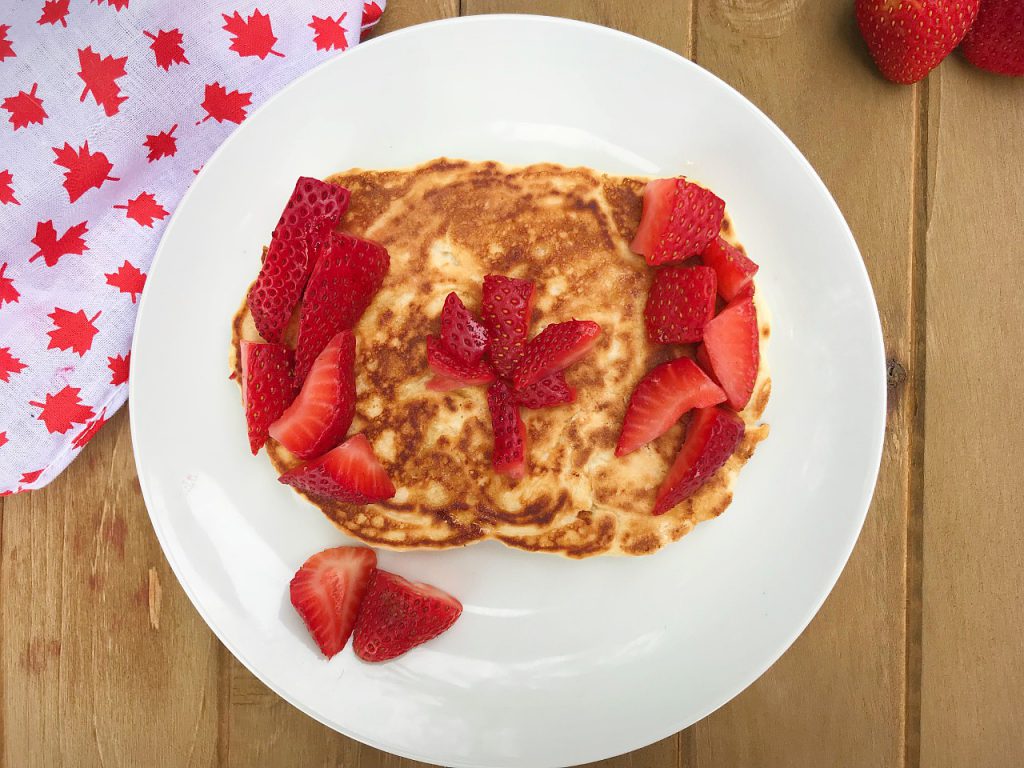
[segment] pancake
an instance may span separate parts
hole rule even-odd
[[[640,555],[652,553],[689,532],[697,523],[720,515],[730,503],[735,477],[769,429],[759,421],[771,391],[763,352],[769,333],[766,307],[756,294],[763,360],[752,399],[741,415],[747,432],[736,454],[695,495],[659,517],[651,515],[655,495],[683,440],[686,418],[657,440],[625,457],[615,458],[614,450],[628,399],[639,379],[655,365],[694,351],[692,346],[651,345],[646,338],[642,311],[654,271],[627,247],[641,218],[643,178],[610,176],[588,169],[545,164],[514,168],[495,163],[440,159],[404,170],[350,170],[327,179],[351,190],[351,205],[338,228],[382,243],[390,253],[391,267],[381,289],[356,328],[357,415],[349,433],[364,432],[398,490],[395,497],[384,503],[358,506],[306,497],[343,531],[371,545],[395,549],[444,549],[493,538],[515,548],[579,558],[605,554]],[[482,277],[490,272],[534,281],[537,290],[530,337],[551,323],[577,318],[597,321],[604,331],[594,349],[565,373],[579,395],[574,405],[522,411],[528,434],[526,476],[517,482],[491,470],[492,437],[484,387],[468,387],[447,393],[428,390],[424,337],[437,331],[446,294],[455,290],[470,310],[479,313]],[[237,367],[239,340],[260,340],[243,299],[233,325],[233,364]],[[301,462],[271,439],[266,451],[279,474]],[[727,216],[722,236],[739,245]],[[294,341],[294,318],[285,340]]]

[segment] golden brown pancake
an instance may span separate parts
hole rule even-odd
[[[440,159],[406,170],[352,170],[327,179],[351,190],[351,205],[338,228],[382,243],[390,252],[391,268],[382,288],[357,326],[357,414],[350,433],[364,432],[398,490],[389,502],[359,506],[306,497],[343,531],[374,546],[402,549],[454,547],[493,538],[514,547],[578,558],[604,554],[646,555],[685,535],[697,523],[720,515],[730,503],[735,477],[769,429],[758,422],[771,392],[762,351],[769,334],[767,311],[758,297],[763,365],[749,405],[741,415],[748,429],[739,449],[718,474],[690,498],[660,517],[651,515],[655,495],[682,442],[686,419],[655,441],[625,457],[615,458],[614,450],[628,399],[639,379],[654,366],[683,354],[693,356],[693,347],[653,345],[647,341],[642,313],[653,272],[628,246],[640,219],[644,178],[608,176],[589,169],[544,164],[513,168],[495,163]],[[438,333],[439,316],[446,294],[455,290],[471,310],[479,312],[482,278],[488,272],[533,280],[537,294],[530,336],[549,324],[575,318],[597,321],[603,330],[598,346],[566,372],[578,395],[575,404],[522,412],[528,434],[526,476],[518,482],[491,470],[492,437],[484,387],[469,387],[445,393],[426,390],[425,336]],[[244,302],[233,325],[233,362],[241,339],[260,340]],[[266,450],[279,474],[301,462],[271,439]],[[734,232],[727,216],[722,235],[735,244]]]

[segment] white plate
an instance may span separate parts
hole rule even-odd
[[[885,406],[884,357],[877,309],[857,247],[831,196],[802,155],[770,121],[739,94],[694,64],[643,40],[597,26],[539,17],[483,16],[434,23],[383,36],[329,62],[294,83],[245,121],[209,162],[179,207],[163,239],[142,302],[133,351],[131,398],[133,438],[143,492],[165,554],[198,611],[236,657],[281,696],[327,725],[368,744],[402,755],[448,766],[545,768],[596,760],[646,745],[690,725],[734,697],[777,659],[812,618],[836,580],[861,529],[879,466]],[[773,431],[739,479],[735,502],[724,515],[653,557],[572,562],[486,544],[444,553],[381,553],[382,566],[448,589],[463,601],[466,613],[451,632],[391,664],[360,664],[348,649],[329,663],[320,656],[287,599],[287,581],[307,555],[346,540],[315,510],[277,482],[266,458],[248,455],[238,389],[226,376],[230,318],[258,265],[258,256],[298,175],[321,176],[355,166],[402,167],[441,155],[521,163],[551,160],[619,173],[688,174],[707,183],[726,200],[741,239],[762,267],[759,284],[775,318],[768,356],[775,384],[767,417]]]

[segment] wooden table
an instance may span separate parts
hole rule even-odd
[[[877,77],[855,28],[851,0],[392,0],[379,33],[423,21],[462,14],[527,11],[585,19],[640,35],[689,57],[736,87],[772,117],[806,154],[839,202],[863,252],[878,299],[888,348],[890,403],[885,455],[872,509],[852,559],[818,617],[774,668],[732,702],[681,734],[601,766],[659,768],[973,766],[988,768],[1024,765],[1024,568],[1020,417],[1015,417],[1024,378],[1024,321],[1019,294],[1024,280],[1024,81],[983,74],[954,56],[917,87],[896,87]],[[0,765],[12,768],[39,766],[239,766],[379,768],[416,765],[347,740],[296,711],[263,686],[222,648],[188,601],[160,552],[139,493],[125,411],[119,413],[64,475],[43,491],[0,499]]]

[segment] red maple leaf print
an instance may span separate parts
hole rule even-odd
[[[43,100],[36,95],[38,83],[33,83],[30,92],[20,91],[17,95],[5,98],[0,106],[11,114],[9,119],[15,130],[26,127],[31,124],[41,124],[48,115],[43,106]]]
[[[382,17],[383,10],[377,2],[364,2],[361,22],[361,26],[365,28],[374,24]]]
[[[52,338],[46,349],[70,350],[82,357],[91,347],[94,337],[99,330],[94,323],[102,312],[97,312],[90,320],[82,309],[74,313],[56,306],[54,312],[49,315],[54,324],[54,329],[46,333]]]
[[[88,231],[87,222],[81,222],[71,227],[58,239],[52,220],[38,222],[35,236],[31,241],[39,250],[29,258],[29,263],[42,256],[47,267],[54,267],[62,256],[71,254],[82,255],[88,248],[83,237]]]
[[[117,113],[121,104],[127,99],[121,92],[116,80],[126,74],[127,56],[116,58],[112,56],[103,57],[92,50],[91,45],[78,51],[80,66],[79,76],[85,84],[80,99],[83,103],[90,90],[97,104],[103,107],[105,114],[109,117]]]
[[[36,21],[38,25],[50,24],[55,25],[59,23],[66,28],[67,24],[66,17],[69,11],[69,6],[70,0],[45,0],[40,18]]]
[[[285,55],[272,49],[278,39],[273,33],[269,16],[256,9],[247,19],[243,19],[239,12],[235,11],[233,15],[221,14],[225,22],[223,29],[233,36],[229,49],[238,53],[240,57],[255,56],[262,59],[271,54],[281,57]]]
[[[322,18],[312,15],[312,22],[308,26],[314,30],[314,40],[317,50],[332,50],[344,51],[348,46],[346,35],[346,30],[341,23],[348,14],[343,12],[336,21],[330,17]]]
[[[7,58],[12,58],[16,56],[11,41],[7,39],[7,33],[11,26],[4,24],[6,25],[0,25],[0,62],[4,61]]]
[[[40,469],[23,473],[20,479],[20,483],[25,484],[30,484],[35,482],[39,478],[44,469]]]
[[[154,52],[157,65],[167,71],[172,64],[182,63],[190,64],[184,53],[182,32],[176,28],[171,30],[159,30],[155,35],[145,30],[143,34],[152,40],[150,47]]]
[[[9,264],[5,261],[0,267],[0,309],[6,303],[14,303],[18,302],[20,294],[18,290],[14,287],[13,279],[4,275]]]
[[[0,432],[0,447],[1,447],[7,443],[8,441],[7,435],[5,431],[4,432]]]
[[[240,124],[246,115],[245,108],[251,104],[251,92],[228,91],[218,82],[205,85],[205,95],[201,107],[207,112],[207,116],[197,122],[197,125],[211,118],[219,122],[227,121]]]
[[[178,126],[175,124],[167,131],[162,131],[154,135],[147,135],[144,145],[149,151],[147,158],[148,162],[152,162],[161,158],[175,155],[177,150],[176,139],[173,135]]]
[[[87,424],[72,440],[72,446],[79,449],[85,446],[96,434],[105,422],[105,408],[95,419]]]
[[[127,383],[129,375],[131,351],[125,355],[121,355],[108,357],[108,367],[112,374],[110,384],[116,386]]]
[[[76,151],[67,141],[63,148],[52,148],[56,155],[55,165],[66,168],[64,186],[68,193],[70,202],[74,202],[90,189],[99,188],[107,181],[116,181],[120,179],[108,175],[114,168],[103,152],[90,153],[88,140]]]
[[[129,0],[91,0],[99,5],[107,4],[114,8],[117,12],[129,6]]]
[[[13,187],[13,175],[10,170],[0,170],[0,204],[11,204],[20,205],[20,202],[16,199]]]
[[[10,381],[10,375],[19,373],[27,366],[22,362],[11,354],[9,347],[0,347],[0,381],[6,383]]]
[[[116,272],[105,274],[106,282],[110,285],[117,288],[123,293],[131,294],[132,303],[136,302],[138,296],[144,288],[146,280],[146,275],[139,271],[133,264],[126,260]]]
[[[125,205],[116,205],[112,208],[126,210],[126,215],[144,227],[152,227],[154,220],[163,220],[169,213],[159,204],[151,193],[143,192],[133,199],[129,199]]]
[[[83,424],[94,418],[95,414],[92,408],[80,402],[79,394],[81,389],[67,385],[56,393],[47,393],[43,403],[30,401],[29,405],[40,408],[42,412],[36,417],[43,422],[50,433],[64,433],[73,428],[73,424]],[[23,477],[23,482],[32,482],[35,478],[26,481]]]

